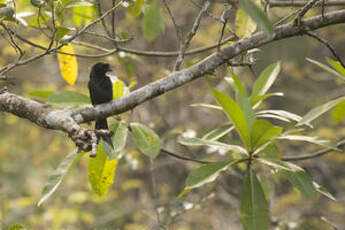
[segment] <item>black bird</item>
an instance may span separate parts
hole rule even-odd
[[[106,76],[106,72],[112,71],[109,64],[100,62],[94,65],[91,70],[90,77],[88,84],[89,91],[91,100],[93,106],[111,101],[113,98],[113,86],[110,78]],[[96,120],[95,125],[95,129],[108,129],[108,124],[106,118]],[[108,136],[101,137],[113,148],[112,139]],[[99,142],[99,135],[98,137],[97,136]]]

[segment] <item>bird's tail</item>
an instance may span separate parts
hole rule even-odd
[[[108,130],[108,124],[106,119],[100,119],[96,121],[95,125],[95,129],[104,129]],[[110,136],[102,136],[103,140],[106,142],[114,149],[111,138]],[[99,142],[100,138],[98,135],[98,140]]]

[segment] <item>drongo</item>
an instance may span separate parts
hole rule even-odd
[[[113,98],[113,86],[110,78],[106,76],[106,72],[112,71],[109,64],[100,62],[93,65],[91,70],[90,77],[88,84],[89,91],[91,100],[93,106],[111,101]],[[108,126],[106,118],[96,120],[95,125],[95,129],[108,129]],[[102,136],[103,140],[106,141],[113,149],[112,139],[108,136]],[[100,138],[98,135],[98,142]]]

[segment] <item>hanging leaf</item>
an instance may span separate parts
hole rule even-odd
[[[268,204],[266,200],[264,192],[260,183],[253,171],[250,169],[247,174],[244,180],[241,195],[240,205],[241,215],[241,220],[244,230],[268,230],[270,221],[269,216],[269,211]]]
[[[101,196],[107,193],[109,188],[114,182],[114,176],[116,171],[118,160],[117,158],[111,160],[107,157],[102,148],[102,144],[99,144],[97,148],[97,153],[95,158],[90,158],[90,160],[88,168],[88,175],[89,181],[93,190],[97,195]]]
[[[78,75],[78,65],[76,57],[72,55],[70,55],[58,53],[57,55],[60,69],[61,76],[63,77],[68,84],[73,85],[74,85]],[[59,50],[59,51],[71,54],[75,53],[71,43],[67,43],[69,44],[62,46]]]
[[[240,8],[244,10],[249,17],[258,25],[259,25],[262,30],[270,37],[273,37],[274,35],[274,27],[267,16],[266,13],[261,10],[260,7],[251,0],[240,0],[239,2]]]
[[[112,140],[114,148],[114,152],[117,153],[123,150],[126,144],[127,136],[128,132],[127,125],[124,121],[118,121],[118,122],[111,124],[109,128],[114,133],[112,137]]]
[[[82,105],[91,104],[90,98],[87,95],[83,94],[73,91],[58,91],[60,92],[55,92],[49,95],[48,99],[47,97],[47,102],[50,104],[62,106],[75,106]]]
[[[257,24],[246,14],[242,8],[239,8],[236,13],[235,23],[236,29],[235,31],[237,35],[241,38],[247,37],[254,33],[257,27]]]
[[[83,154],[77,152],[79,151],[75,150],[73,152],[66,156],[62,162],[61,162],[57,168],[50,176],[48,180],[43,189],[41,197],[37,205],[39,206],[44,202],[54,193],[61,183],[64,177],[76,162],[80,159]]]
[[[345,100],[345,96],[338,98],[328,102],[320,106],[314,108],[307,113],[302,118],[296,125],[297,127],[299,126],[306,125],[310,124],[310,122],[317,118],[321,115],[328,111],[334,107],[341,102]]]
[[[156,38],[162,33],[164,33],[165,29],[165,26],[164,19],[161,13],[160,8],[160,0],[153,0],[150,5],[149,5],[145,11],[145,12],[142,24],[142,28],[145,40],[149,42],[150,42]]]
[[[304,170],[302,171],[295,171],[297,172],[283,170],[282,172],[283,174],[294,187],[295,187],[305,196],[312,199],[316,199],[317,195],[315,187],[313,185],[311,180],[309,176]]]
[[[252,95],[251,93],[251,98],[252,102],[257,97],[265,94],[273,84],[277,77],[280,72],[281,67],[280,62],[278,62],[270,65],[263,71],[255,82],[253,88]],[[249,1],[251,0],[246,0]]]
[[[131,123],[130,126],[132,131],[132,135],[135,143],[139,150],[146,155],[152,158],[153,158],[157,157],[160,152],[160,139],[158,135],[151,129],[141,124],[137,123]]]
[[[177,197],[181,197],[185,194],[192,189],[203,186],[207,183],[213,182],[219,175],[221,172],[225,170],[230,166],[239,162],[239,160],[232,161],[228,160],[229,161],[221,161],[207,164],[191,172],[188,176],[186,182],[185,188],[184,191]]]

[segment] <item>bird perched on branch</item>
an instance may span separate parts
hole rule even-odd
[[[113,87],[111,79],[106,75],[107,72],[112,71],[109,64],[100,62],[93,65],[91,70],[90,77],[88,84],[89,91],[92,104],[94,106],[111,101],[113,98]],[[95,130],[105,129],[103,130],[108,130],[108,124],[106,118],[96,120],[95,125]],[[102,136],[103,140],[109,144],[114,149],[110,136]],[[97,143],[100,139],[99,135],[97,137]]]

